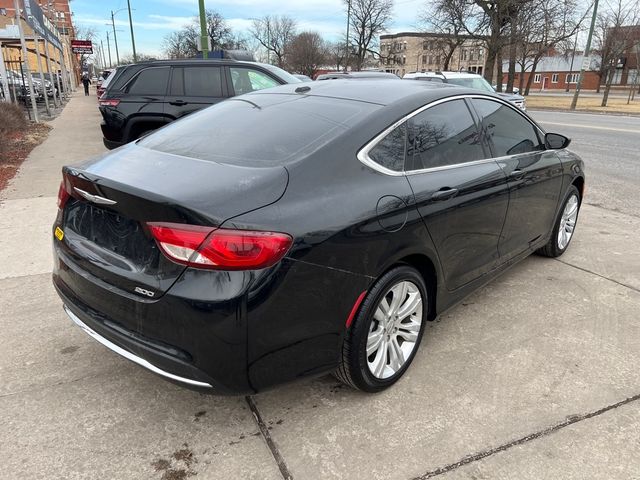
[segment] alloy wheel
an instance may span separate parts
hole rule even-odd
[[[392,376],[402,369],[416,347],[421,327],[423,307],[421,292],[413,282],[405,280],[397,283],[390,288],[380,300],[375,310],[367,338],[366,352],[368,368],[373,376],[379,379],[386,379]]]
[[[558,231],[557,245],[560,250],[564,250],[568,245],[571,239],[576,225],[578,212],[579,202],[577,195],[570,196],[565,205],[565,207],[560,220],[560,227]]]

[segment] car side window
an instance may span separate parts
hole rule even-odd
[[[373,147],[368,153],[369,158],[378,164],[390,170],[399,172],[404,171],[406,138],[406,123],[395,128]]]
[[[262,89],[274,87],[280,85],[277,81],[268,75],[264,73],[254,69],[242,67],[230,67],[230,71],[233,87],[236,95],[239,95]]]
[[[129,94],[136,95],[166,95],[167,87],[169,76],[170,67],[160,67],[158,68],[148,68],[141,71],[129,85],[127,91]]]
[[[499,157],[525,153],[544,149],[533,125],[512,108],[502,103],[493,100],[473,98],[472,102],[476,110],[482,119],[483,128],[486,137],[493,149],[495,157]]]
[[[409,120],[409,151],[407,157],[409,170],[417,170],[465,163],[486,158],[473,117],[463,100],[453,100],[431,107],[416,115]]]
[[[222,97],[221,67],[212,66],[195,66],[193,67],[184,67],[184,94],[187,96],[214,97]]]

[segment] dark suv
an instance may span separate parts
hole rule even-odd
[[[189,114],[233,96],[289,83],[301,83],[298,79],[278,67],[261,63],[231,60],[195,60],[171,60],[147,62],[119,68],[112,76],[106,90],[99,100],[99,107],[104,120],[101,125],[105,147],[112,149],[139,138],[148,132]]]

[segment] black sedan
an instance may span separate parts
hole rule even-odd
[[[557,257],[567,249],[575,228],[584,189],[583,161],[566,149],[569,139],[544,131],[523,112],[496,96],[455,86],[418,82],[337,80],[297,86],[289,85],[236,97],[189,116],[131,144],[84,164],[63,169],[57,218],[53,227],[55,259],[53,282],[71,319],[98,341],[127,358],[169,379],[213,392],[252,393],[285,381],[332,372],[345,383],[370,393],[388,387],[402,376],[416,354],[426,323],[501,272],[534,252]]]

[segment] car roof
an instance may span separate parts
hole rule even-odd
[[[427,72],[412,72],[405,74],[404,78],[410,79],[413,78],[427,77],[446,78],[444,79],[455,78],[481,77],[481,75],[471,72],[442,71],[438,71],[434,72],[431,71]]]
[[[391,79],[365,80],[355,82],[343,79],[331,81],[298,84],[289,84],[249,93],[243,96],[249,98],[254,95],[285,94],[319,96],[338,99],[364,102],[382,105],[388,105],[401,102],[414,103],[418,106],[444,97],[465,94],[478,94],[483,92],[445,83],[423,82],[403,82]]]
[[[347,79],[352,78],[392,78],[397,76],[391,73],[386,72],[374,71],[340,72],[342,71],[336,72],[329,72],[324,74],[318,75],[316,79],[319,80],[347,78]]]

